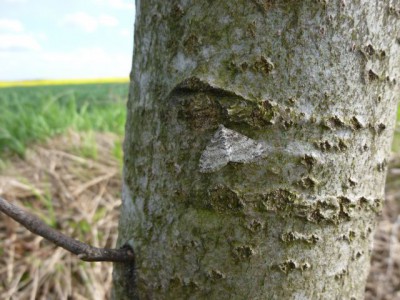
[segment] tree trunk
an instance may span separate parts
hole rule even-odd
[[[386,166],[395,124],[400,58],[400,7],[395,0],[245,0],[209,0],[205,1],[185,0],[136,0],[135,46],[125,143],[123,199],[119,243],[132,245],[136,254],[136,267],[116,263],[114,274],[114,299],[363,299],[365,281],[368,273],[372,238],[376,217],[383,203]]]

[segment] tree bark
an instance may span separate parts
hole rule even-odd
[[[131,245],[136,255],[136,267],[116,263],[114,271],[114,299],[363,299],[376,216],[383,205],[386,168],[395,122],[400,64],[400,7],[395,0],[254,0],[250,1],[136,0],[135,50],[132,70],[125,143],[123,202],[118,243]]]

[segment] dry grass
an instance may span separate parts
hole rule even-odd
[[[112,153],[116,136],[109,134],[96,134],[98,159],[96,161],[73,154],[79,151],[79,145],[85,145],[84,136],[70,132],[68,135],[54,139],[46,145],[33,147],[28,153],[25,160],[16,159],[0,177],[0,194],[10,201],[28,207],[54,227],[71,236],[98,247],[114,247],[116,243],[120,186],[120,166]],[[32,234],[13,221],[0,214],[0,299],[108,299],[111,285],[112,263],[83,263],[65,251]]]
[[[381,216],[379,221],[377,230],[375,234],[374,245],[370,274],[368,280],[366,292],[366,300],[391,300],[400,299],[400,155],[395,155],[390,164],[386,188],[386,202]]]
[[[112,154],[116,136],[109,134],[95,134],[97,145],[97,160],[92,160],[76,154],[87,144],[84,135],[70,132],[67,135],[53,139],[45,145],[33,147],[27,154],[25,160],[17,159],[11,162],[9,168],[0,175],[0,194],[9,200],[27,207],[58,229],[67,234],[96,246],[113,248],[116,244],[119,200],[121,181],[119,163]],[[83,263],[65,251],[28,232],[18,224],[1,214],[0,216],[0,299],[94,299],[109,299],[110,294],[112,266],[110,263]],[[379,300],[400,299],[400,157],[392,161],[387,188],[387,202],[376,233],[371,272],[368,280],[366,300]]]

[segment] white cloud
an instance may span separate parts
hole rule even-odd
[[[65,16],[62,22],[63,24],[70,25],[74,26],[87,32],[92,32],[96,30],[98,25],[97,19],[84,12],[78,12],[76,13],[70,14]]]
[[[119,22],[118,21],[115,17],[108,15],[100,15],[98,18],[98,23],[104,26],[110,27],[114,27],[118,25]]]
[[[3,2],[10,3],[25,3],[29,0],[3,0]]]
[[[24,29],[22,24],[19,20],[2,18],[1,20],[0,18],[0,31],[7,32],[22,32]]]
[[[40,33],[36,33],[35,36],[41,41],[48,41],[48,37],[47,34],[46,34],[43,32],[38,32]]]
[[[38,40],[43,40],[41,36],[42,35],[26,33],[22,24],[18,19],[14,19],[0,18],[0,51],[23,51],[40,50],[41,48],[40,44]]]
[[[108,15],[104,14],[97,17],[92,16],[84,12],[75,12],[77,13],[70,14],[65,16],[61,23],[65,25],[71,25],[76,27],[84,31],[89,32],[94,32],[97,28],[101,26],[106,27],[114,27],[118,25],[118,21],[115,17]]]
[[[19,20],[15,19],[0,18],[0,51],[23,51],[40,50],[41,48],[39,41],[43,41],[47,38],[44,33],[34,34],[25,32],[24,26],[22,24]]]
[[[0,51],[15,50],[40,50],[41,48],[40,44],[39,43],[32,35],[26,34],[0,34]]]
[[[52,52],[48,51],[26,52],[17,52],[9,51],[0,53],[1,68],[0,69],[0,80],[42,79],[81,78],[121,77],[128,77],[131,66],[132,55],[127,53],[108,51],[95,47],[93,48],[81,48],[71,52]]]
[[[115,0],[108,0],[108,4],[113,7],[123,9],[132,9],[134,8],[134,4],[133,1]]]
[[[71,52],[50,52],[43,55],[42,59],[47,62],[64,64],[65,63],[69,65],[73,64],[77,64],[79,62],[83,61],[87,62],[94,61],[107,60],[107,56],[106,51],[101,48],[95,47],[91,48],[81,48]]]
[[[119,34],[123,37],[133,37],[133,31],[128,29],[121,29],[119,32]]]
[[[95,3],[104,5],[104,4],[109,6],[113,8],[120,9],[124,9],[133,10],[135,6],[133,0],[93,0]]]

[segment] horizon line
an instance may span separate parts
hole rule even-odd
[[[42,79],[22,80],[0,81],[0,88],[11,87],[39,86],[54,85],[60,85],[79,84],[102,83],[129,83],[129,77],[109,77],[107,78],[83,78],[79,79],[75,78],[65,79]]]

